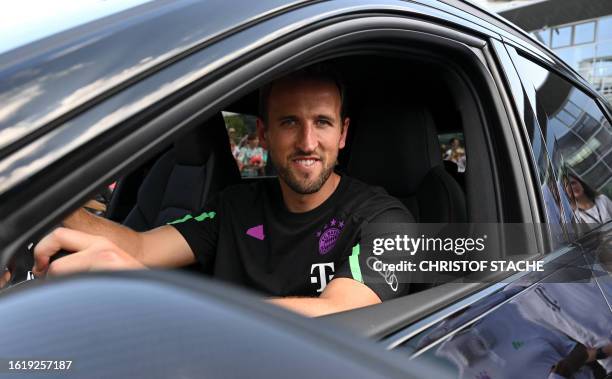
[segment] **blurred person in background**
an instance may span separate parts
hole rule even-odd
[[[445,160],[450,160],[452,159],[452,155],[455,150],[461,147],[460,139],[456,138],[452,138],[449,142],[449,143],[448,147],[443,156],[444,161]]]
[[[605,195],[598,193],[575,175],[569,174],[565,185],[565,189],[570,199],[572,199],[571,206],[577,221],[581,223],[602,224],[612,219],[612,201]]]
[[[456,163],[458,168],[458,172],[465,172],[466,164],[466,160],[465,151],[462,147],[458,147],[452,151],[450,159],[452,162]]]
[[[448,146],[445,144],[441,144],[440,147],[440,153],[443,159],[447,158],[446,157],[446,153],[448,149]]]
[[[256,133],[250,133],[247,137],[247,141],[244,147],[240,148],[238,156],[239,168],[243,177],[257,177],[263,172],[267,159],[267,155],[263,148],[259,146],[259,141]]]

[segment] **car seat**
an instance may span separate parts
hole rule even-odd
[[[412,213],[416,221],[426,223],[467,222],[467,212],[465,196],[460,186],[446,171],[443,164],[434,121],[427,107],[414,103],[409,104],[399,99],[382,99],[358,108],[357,112],[351,118],[349,133],[350,150],[346,162],[346,172],[350,175],[372,185],[382,186],[391,195],[399,199]]]
[[[455,179],[460,186],[464,193],[465,193],[465,172],[459,172],[459,168],[457,164],[457,163],[454,162],[449,160],[445,160],[443,161],[444,167],[449,175]]]
[[[231,152],[228,135],[222,115],[218,114],[177,139],[172,148],[160,157],[151,168],[139,188],[136,203],[122,223],[138,232],[152,229],[200,209],[208,199],[227,186],[240,182],[240,173]]]

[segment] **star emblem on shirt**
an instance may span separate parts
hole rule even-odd
[[[339,227],[342,228],[343,228],[344,224],[344,222],[342,221],[339,222]]]
[[[335,226],[337,221],[335,220],[337,219],[332,219],[330,223],[332,225],[330,226]]]

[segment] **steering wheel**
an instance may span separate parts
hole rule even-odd
[[[10,260],[6,267],[11,273],[11,277],[8,283],[4,287],[0,289],[3,292],[16,286],[20,286],[37,278],[31,272],[34,262],[33,250],[38,242],[37,240],[36,243],[32,242],[29,243],[22,253],[15,254]],[[71,253],[60,249],[50,260],[50,263]]]
[[[19,253],[15,254],[10,260],[6,267],[11,273],[11,277],[9,281],[4,287],[0,287],[0,293],[7,289],[30,281],[36,279],[31,271],[34,264],[33,250],[36,245],[45,235],[40,235],[33,238],[39,238],[31,242]],[[106,188],[92,200],[84,205],[84,209],[90,209],[90,212],[99,215],[103,214],[106,210],[106,204],[108,204],[111,194],[110,189]],[[50,263],[71,253],[61,250],[50,258]],[[3,274],[3,270],[0,266],[0,275]],[[61,226],[58,223],[57,227]]]

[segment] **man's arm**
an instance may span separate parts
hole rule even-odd
[[[137,232],[125,226],[95,215],[80,208],[63,222],[65,227],[93,235],[104,237],[148,267],[181,267],[195,262],[195,257],[190,247],[183,237],[173,226],[163,226],[144,232]]]
[[[98,234],[117,232],[112,239],[67,228],[58,228],[41,240],[35,248],[35,260],[34,275],[42,275],[48,272],[51,275],[60,275],[83,271],[141,269],[148,267],[174,267],[184,265],[194,261],[194,256],[189,246],[180,233],[172,227],[164,226],[145,233],[138,233],[111,222],[99,224],[89,224],[84,228],[94,228]],[[366,285],[349,278],[338,278],[331,281],[319,298],[305,298],[291,297],[269,299],[270,302],[306,316],[319,316],[380,303],[380,298]],[[49,264],[50,257],[62,249],[73,253]],[[120,247],[119,243],[131,249],[130,243],[139,245],[129,252]]]
[[[551,372],[558,374],[566,378],[570,378],[587,363],[595,361],[595,355],[596,349],[590,349],[579,343],[577,343],[573,350],[569,354],[554,365]]]
[[[329,282],[322,294],[317,298],[301,297],[272,298],[269,302],[283,307],[306,316],[313,317],[344,311],[352,309],[381,303],[380,298],[367,286],[355,280],[347,278],[336,278]]]
[[[80,209],[63,222],[69,228],[58,228],[41,240],[37,245],[34,252],[35,260],[34,273],[39,275],[45,273],[48,269],[50,257],[54,255],[60,250],[76,253],[58,260],[54,264],[54,273],[81,271],[87,271],[97,269],[117,269],[123,261],[126,268],[149,267],[179,267],[195,262],[195,257],[188,244],[179,232],[171,226],[163,226],[150,231],[140,233],[106,219],[98,217]]]
[[[140,233],[136,232],[129,228],[102,217],[98,217],[82,208],[80,208],[64,220],[62,224],[67,228],[83,232],[92,235],[105,237],[117,246],[136,258],[140,260],[142,254],[141,251],[144,248]]]

